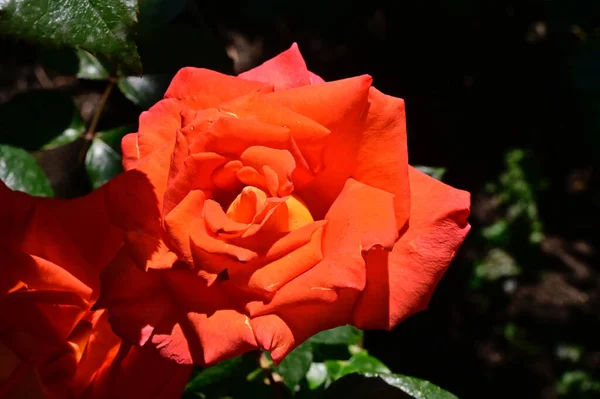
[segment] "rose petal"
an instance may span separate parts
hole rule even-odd
[[[326,138],[331,133],[328,129],[311,119],[269,99],[269,97],[261,94],[253,94],[237,98],[220,106],[221,110],[230,112],[239,118],[252,119],[265,123],[290,129],[294,138],[297,142],[302,143],[321,140]]]
[[[121,141],[122,162],[124,170],[128,170],[134,167],[137,162],[141,158],[140,151],[138,145],[138,133],[131,133],[124,136]]]
[[[263,146],[278,149],[286,149],[290,148],[292,138],[289,129],[260,122],[255,120],[231,118],[230,117],[217,119],[211,126],[209,130],[198,136],[192,143],[190,149],[192,153],[212,152],[237,158],[248,148],[252,146]]]
[[[356,260],[361,257],[360,252],[369,249],[375,245],[380,245],[386,248],[392,248],[399,236],[393,220],[394,209],[393,204],[394,196],[387,192],[364,184],[353,179],[348,179],[341,193],[325,217],[328,222],[328,226],[323,244],[325,257],[339,260],[339,256],[350,257]]]
[[[315,219],[322,219],[333,202],[341,191],[347,179],[351,177],[355,168],[368,108],[368,94],[372,78],[366,75],[360,77],[348,79],[273,93],[266,96],[271,100],[278,102],[301,114],[309,117],[332,131],[323,152],[322,158],[323,170],[317,170],[317,176],[296,187],[296,191],[308,205]]]
[[[114,304],[121,302],[130,302],[142,297],[153,296],[156,291],[161,289],[161,273],[153,271],[144,272],[137,268],[134,262],[129,255],[126,249],[122,248],[100,276],[101,284],[101,294],[94,308],[108,308]]]
[[[8,331],[17,331],[24,335],[29,334],[48,343],[53,343],[57,345],[64,343],[74,327],[91,305],[80,297],[73,293],[57,291],[16,291],[5,297],[0,303],[0,317],[1,325]]]
[[[78,248],[64,228],[66,223],[74,222],[67,216],[60,221],[47,205],[37,201],[29,218],[23,221],[24,234],[16,234],[10,239],[16,241],[13,247],[31,255],[50,261],[74,276],[84,284],[92,289],[97,291],[97,277],[98,271],[95,271],[81,255]]]
[[[108,321],[108,314],[104,311],[96,311],[93,316],[91,333],[87,339],[84,351],[77,366],[76,372],[70,383],[71,390],[76,397],[79,397],[90,384],[103,365],[112,362],[117,353],[121,341],[119,337],[114,334]]]
[[[309,118],[333,132],[353,125],[366,109],[368,105],[368,93],[373,79],[368,75],[361,76],[329,82],[317,85],[304,86],[288,90],[275,92],[267,94],[266,98],[284,106],[299,114]]]
[[[296,163],[293,156],[286,150],[279,150],[261,146],[252,146],[247,149],[241,154],[240,158],[244,165],[252,167],[257,170],[262,170],[265,177],[268,190],[272,196],[279,196],[281,197],[289,195],[293,190],[293,184],[291,180],[292,173],[296,167]],[[268,169],[272,170],[274,174],[272,179],[269,175]],[[265,166],[269,168],[264,170]]]
[[[182,119],[183,119],[181,131],[190,143],[199,134],[209,129],[214,122],[220,118],[231,118],[232,116],[230,113],[224,112],[219,108],[210,108],[196,109],[197,104],[193,102],[193,108],[184,109],[181,113]]]
[[[325,80],[320,77],[312,72],[309,71],[310,81],[312,85],[316,84],[325,83]]]
[[[247,317],[238,311],[236,303],[219,287],[208,287],[205,282],[198,279],[190,271],[172,271],[165,275],[166,281],[171,288],[170,292],[178,306],[180,313],[187,315],[179,320],[170,328],[162,328],[163,333],[158,332],[153,336],[152,341],[160,351],[162,355],[185,363],[192,361],[196,364],[207,365],[236,356],[249,350],[256,348],[255,338]]]
[[[420,172],[413,168],[409,168],[411,191],[411,214],[408,227],[390,253],[374,248],[366,255],[367,263],[367,284],[358,301],[353,316],[353,324],[360,328],[381,328],[390,329],[407,317],[426,308],[434,289],[469,231],[470,227],[466,220],[469,214],[469,194],[446,185]]]
[[[161,272],[144,272],[138,269],[126,250],[122,249],[101,276],[102,284],[102,294],[94,308],[105,308],[109,310],[110,322],[115,332],[123,338],[137,345],[144,345],[149,338],[157,324],[173,310],[171,300],[163,290]]]
[[[20,362],[0,385],[0,397],[9,399],[30,398],[45,398],[48,394],[48,389],[44,386],[33,362]],[[1,351],[3,361],[7,361],[7,356],[10,356],[10,352]],[[0,342],[0,348],[4,347]]]
[[[218,274],[227,268],[229,264],[235,264],[235,262],[247,262],[255,258],[259,255],[251,250],[227,243],[208,234],[203,218],[190,225],[190,246],[194,263],[198,267],[211,274],[211,282],[215,279]]]
[[[136,397],[154,399],[167,399],[180,397],[194,367],[181,365],[160,356],[154,347],[147,345],[141,348],[122,344],[113,362],[104,366],[98,373],[92,384],[84,394],[83,399],[101,399],[106,398],[127,399]]]
[[[210,200],[206,200],[204,204],[203,215],[206,225],[212,232],[222,239],[230,240],[238,238],[247,238],[256,234],[262,230],[273,232],[281,232],[286,231],[288,223],[288,216],[287,207],[285,204],[289,197],[269,197],[262,204],[250,223],[239,223],[234,221],[227,215],[216,201]]]
[[[107,185],[86,196],[72,200],[62,200],[34,197],[8,189],[4,184],[0,182],[0,201],[3,205],[0,210],[0,240],[7,245],[27,253],[41,257],[64,268],[90,287],[97,273],[110,261],[122,243],[122,231],[111,223],[105,204]]]
[[[6,199],[7,211],[13,215],[1,218],[9,223],[3,227],[7,245],[51,262],[59,266],[90,288],[95,289],[97,284],[97,274],[114,255],[122,243],[122,232],[110,223],[105,205],[105,195],[106,189],[102,188],[86,196],[73,200],[59,200],[16,195],[9,190],[0,192],[0,199]],[[20,214],[22,210],[26,210],[28,214]],[[13,204],[11,198],[18,200]]]
[[[134,147],[129,144],[122,147],[124,158],[136,158],[141,159],[149,155],[162,147],[169,142],[175,139],[176,133],[181,126],[182,121],[180,113],[184,108],[184,104],[175,99],[166,99],[160,101],[146,111],[141,114],[139,120],[139,126],[137,136],[137,145]],[[131,154],[132,150],[136,150],[137,154]]]
[[[224,212],[220,204],[212,200],[206,200],[203,207],[202,215],[204,218],[206,225],[212,232],[217,234],[222,232],[231,233],[236,233],[248,229],[250,223],[240,223],[233,220]]]
[[[393,195],[382,190],[367,186],[350,178],[325,218],[328,222],[323,240],[323,260],[309,270],[281,287],[268,304],[257,301],[248,304],[247,308],[252,316],[262,315],[272,312],[277,312],[284,307],[306,303],[332,302],[338,299],[339,288],[352,288],[359,291],[364,288],[366,281],[366,271],[362,252],[378,244],[391,249],[398,237],[394,216]]]
[[[273,224],[273,228],[269,228],[272,221],[267,221],[267,226],[258,231],[255,235],[244,238],[235,238],[230,240],[230,242],[253,251],[260,255],[256,260],[261,266],[280,257],[285,255],[290,251],[296,249],[310,241],[313,232],[327,222],[321,221],[314,222],[311,218],[303,219],[295,219],[299,216],[301,217],[307,215],[298,215],[294,203],[300,203],[291,196],[285,202],[285,207],[280,206],[270,218],[277,219]],[[246,264],[235,265],[235,267],[246,267]],[[285,212],[278,212],[282,207]]]
[[[163,204],[163,197],[167,188],[168,168],[173,150],[174,139],[139,162],[134,169],[128,171],[111,180],[106,186],[106,205],[111,222],[127,231],[139,231],[160,239],[161,232],[161,212]]]
[[[3,181],[0,181],[0,198],[2,202],[0,209],[0,238],[2,242],[11,245],[18,244],[20,240],[13,237],[16,235],[21,236],[24,232],[27,226],[25,222],[30,217],[36,202],[36,198],[22,192],[14,191],[7,187]]]
[[[193,154],[186,158],[179,172],[169,183],[167,192],[165,193],[164,202],[163,215],[167,215],[179,202],[183,200],[188,193],[193,190],[210,190],[214,188],[214,183],[212,179],[213,172],[218,168],[228,162],[227,158],[220,154],[212,152],[201,152],[203,153]]]
[[[260,291],[267,294],[275,292],[285,284],[311,268],[321,261],[323,257],[321,248],[324,222],[315,222],[315,223],[294,231],[283,237],[274,244],[270,251],[272,255],[267,255],[263,258],[258,259],[256,263],[250,263],[227,269],[231,281],[241,286]],[[285,251],[281,251],[283,247],[287,247]]]
[[[205,108],[218,106],[221,103],[244,95],[253,92],[260,92],[267,93],[273,90],[272,85],[266,85],[262,83],[254,82],[226,75],[211,70],[189,67],[180,69],[171,82],[165,94],[165,98],[192,99],[197,102],[199,108]]]
[[[169,269],[178,259],[177,255],[169,249],[163,240],[146,234],[134,231],[128,231],[125,235],[124,245],[129,255],[135,262],[141,270],[146,271],[150,269]]]
[[[258,172],[255,168],[248,166],[243,166],[237,171],[236,176],[239,181],[247,186],[255,187],[259,188],[264,191],[268,191],[267,185],[267,181],[263,170],[262,174]]]
[[[181,130],[178,130],[176,134],[175,144],[171,156],[171,160],[170,164],[168,177],[167,184],[175,178],[182,168],[184,164],[185,159],[189,156],[189,144],[188,140]]]
[[[136,298],[134,302],[116,304],[110,307],[110,316],[109,320],[113,331],[124,340],[134,345],[143,346],[149,340],[158,324],[171,313],[175,311],[169,297],[163,293],[157,293],[152,297]]]
[[[230,205],[226,212],[230,219],[236,222],[248,224],[252,222],[257,214],[262,209],[267,198],[267,194],[263,191],[253,186],[246,186]]]
[[[174,251],[178,256],[180,260],[192,265],[193,261],[190,245],[190,231],[193,223],[201,223],[201,214],[206,197],[203,191],[199,190],[192,190],[165,218],[165,227],[169,237],[169,241]]]
[[[311,84],[310,76],[303,58],[296,43],[293,43],[291,47],[273,58],[254,68],[246,72],[239,74],[240,78],[248,80],[272,84],[275,90],[282,90]]]
[[[42,291],[46,290],[71,292],[83,298],[88,299],[92,299],[92,288],[83,283],[82,281],[67,270],[45,259],[20,252],[8,251],[2,253],[3,266],[0,272],[0,276],[2,276],[3,283],[8,280],[19,281],[23,283],[26,290],[31,291]]]
[[[266,124],[283,127],[289,129],[292,137],[297,144],[299,149],[298,153],[295,152],[293,146],[290,150],[296,161],[300,166],[306,167],[309,165],[315,169],[321,166],[322,151],[325,144],[326,138],[331,134],[329,130],[316,122],[281,105],[273,101],[268,100],[264,95],[255,94],[236,99],[230,102],[221,105],[221,109],[228,111],[236,115],[240,118],[255,119]],[[304,163],[304,158],[309,163],[305,166]]]
[[[291,329],[282,318],[274,314],[270,314],[253,318],[249,321],[255,334],[257,344],[264,349],[270,352],[272,358],[278,363],[290,352],[297,346],[293,331]]]
[[[108,184],[83,197],[68,201],[58,200],[43,202],[44,212],[52,213],[59,222],[61,227],[68,235],[81,255],[96,272],[100,272],[112,259],[122,244],[124,232],[112,223],[106,204]],[[56,235],[56,230],[52,230],[46,225],[46,229]]]
[[[244,314],[236,310],[225,309],[221,310],[217,310],[209,314],[204,313],[188,312],[187,319],[190,329],[201,344],[201,350],[198,354],[192,351],[191,355],[195,363],[200,365],[209,366],[224,360],[230,359],[237,356],[257,348],[255,337],[249,322],[249,318]],[[196,359],[201,359],[200,363]]]
[[[357,180],[373,187],[388,191],[395,195],[396,218],[398,229],[402,228],[408,219],[410,212],[410,191],[408,175],[408,158],[404,100],[382,94],[372,86],[369,92],[369,98],[370,106],[358,153],[356,169],[352,176]]]
[[[142,270],[146,270],[150,268],[166,268],[171,266],[176,259],[175,255],[169,251],[163,240],[164,233],[162,227],[161,216],[168,175],[168,167],[175,142],[172,140],[159,149],[140,161],[135,168],[118,176],[106,185],[106,202],[109,215],[112,222],[127,232],[125,238],[125,245],[134,259]]]
[[[271,356],[275,364],[279,364],[293,349],[318,332],[347,324],[350,320],[349,316],[357,298],[358,292],[351,289],[342,289],[336,301],[330,304],[296,306],[273,314],[252,318],[251,322],[258,344],[263,348],[271,352]]]
[[[212,180],[215,186],[220,190],[225,191],[229,191],[233,192],[238,191],[242,189],[242,184],[237,177],[237,173],[244,165],[238,160],[233,160],[228,162],[224,165],[218,168],[214,171],[212,176]]]

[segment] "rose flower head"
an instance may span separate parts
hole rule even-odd
[[[107,310],[91,310],[99,295],[99,274],[122,246],[124,233],[110,222],[105,207],[106,186],[84,197],[71,200],[37,198],[21,192],[12,191],[0,181],[0,326],[0,398],[75,399],[125,398],[138,397],[159,399],[177,397],[181,394],[192,369],[162,357],[153,346],[141,348],[125,343],[111,330]]]
[[[12,191],[0,182],[0,332],[0,397],[55,398],[79,397],[94,379],[97,369],[111,362],[118,348],[120,340],[111,330],[106,311],[90,311],[98,296],[100,287],[99,274],[122,244],[122,233],[109,222],[105,209],[102,191],[74,200],[61,200],[33,197],[24,193]]]
[[[425,308],[437,284],[469,230],[469,194],[439,182],[408,165],[404,102],[374,89],[370,75],[328,82],[309,72],[295,43],[289,50],[236,78],[205,69],[185,68],[177,73],[162,100],[140,116],[138,132],[127,135],[122,143],[126,172],[109,185],[106,201],[112,221],[125,231],[125,244],[103,275],[99,307],[108,308],[114,331],[129,342],[156,347],[163,356],[185,364],[209,365],[257,348],[268,350],[276,364],[306,339],[323,330],[347,324],[366,329],[390,329],[405,318]]]

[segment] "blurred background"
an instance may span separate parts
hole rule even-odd
[[[441,283],[428,310],[409,319],[392,332],[366,332],[365,347],[394,371],[429,380],[463,398],[600,398],[600,277],[599,272],[600,168],[600,2],[567,0],[388,2],[339,2],[252,0],[246,2],[174,0],[162,8],[143,8],[155,0],[140,1],[141,5],[136,41],[145,75],[132,74],[99,55],[8,37],[0,38],[0,179],[11,181],[14,168],[34,160],[25,189],[37,194],[69,198],[87,193],[120,172],[119,137],[136,129],[138,115],[160,98],[173,74],[182,66],[201,66],[232,74],[243,72],[297,43],[310,69],[328,81],[368,73],[378,90],[406,100],[410,163],[423,166],[444,182],[472,192],[472,231]],[[17,146],[32,156],[16,151]]]

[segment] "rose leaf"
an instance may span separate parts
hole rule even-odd
[[[22,149],[0,144],[0,179],[10,188],[17,191],[21,191],[33,195],[51,197],[53,196],[53,191],[46,175],[33,157],[29,153]]]
[[[141,73],[142,69],[134,38],[137,21],[137,10],[138,2],[134,0],[82,0],[78,1],[18,0],[0,0],[0,33],[47,45],[59,47],[65,46],[82,48],[93,54],[101,54],[119,61],[134,73]]]
[[[345,397],[343,398],[357,398],[370,397],[390,399],[458,399],[456,396],[427,381],[402,375],[394,374],[360,373],[353,373],[343,377],[336,381],[327,389],[322,397],[324,399]]]

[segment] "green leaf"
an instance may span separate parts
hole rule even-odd
[[[31,155],[22,149],[4,145],[0,145],[0,179],[11,189],[28,193],[32,195],[51,197],[53,196],[53,191],[46,175]]]
[[[74,119],[71,125],[58,136],[52,140],[42,147],[42,149],[50,149],[62,146],[73,142],[79,138],[83,133],[85,129],[83,125],[83,121],[80,119],[78,114],[75,116],[79,119]]]
[[[409,398],[420,399],[458,399],[456,396],[427,381],[407,376],[390,374],[360,373],[352,373],[334,382],[325,392],[323,399],[336,398],[353,398],[374,397],[384,399],[392,398],[405,399]]]
[[[87,153],[85,162],[87,174],[94,189],[98,188],[123,171],[122,166],[121,148],[120,145],[123,136],[134,129],[130,126],[123,126],[97,133]]]
[[[101,54],[120,61],[131,70],[137,73],[141,73],[141,63],[134,40],[135,32],[137,5],[137,0],[87,0],[69,1],[47,0],[2,0],[0,4],[0,33],[13,36],[47,45],[76,47],[84,49],[94,54]]]
[[[185,7],[186,0],[139,0],[138,34],[141,36],[153,31],[160,29],[174,19]]]
[[[521,270],[513,257],[507,252],[499,248],[491,248],[484,259],[476,263],[474,272],[476,277],[488,281],[495,281],[502,278],[514,277],[520,274]]]
[[[421,166],[414,166],[415,168],[424,173],[436,179],[441,181],[446,172],[446,168],[441,167]]]
[[[584,352],[584,348],[580,346],[576,345],[568,344],[559,344],[556,346],[555,353],[557,358],[563,361],[567,361],[571,363],[576,363],[581,359]]]
[[[386,383],[383,379],[375,377],[367,377],[360,374],[349,374],[331,384],[320,397],[320,399],[336,399],[340,398],[349,399],[369,398],[386,399],[411,399],[411,396],[399,389]]]
[[[79,61],[79,68],[76,76],[81,79],[100,80],[104,80],[108,79],[110,75],[110,71],[112,68],[107,61],[101,62],[98,58],[86,51],[81,49],[76,50]]]
[[[563,373],[563,374],[557,384],[557,391],[561,397],[576,398],[596,398],[600,397],[600,381],[592,377],[589,372],[582,370],[571,370]]]
[[[95,138],[87,152],[85,160],[85,165],[87,173],[93,188],[96,189],[100,187],[117,175],[123,171],[122,166],[122,160],[120,154],[112,148],[100,138]]]
[[[396,374],[383,375],[371,374],[365,374],[365,376],[372,377],[380,377],[388,384],[398,388],[407,393],[416,399],[458,399],[456,396],[427,381],[412,377]]]
[[[117,84],[122,93],[130,100],[144,109],[149,108],[157,102],[162,99],[171,79],[168,75],[146,75],[142,77],[131,76],[118,79]]]
[[[226,381],[230,378],[242,363],[242,357],[238,357],[231,359],[220,362],[216,365],[209,368],[203,369],[194,374],[186,386],[185,391],[188,392],[197,392],[212,384],[217,384],[221,382]]]
[[[40,52],[40,57],[43,65],[60,74],[65,75],[73,75],[81,79],[98,80],[106,80],[111,75],[115,75],[115,65],[104,57],[100,56],[95,56],[85,50],[66,47],[58,48],[43,47]]]
[[[272,392],[273,388],[265,384],[266,372],[257,365],[257,352],[251,352],[233,359],[222,362],[210,368],[202,370],[199,367],[193,375],[184,392],[182,399],[213,398],[267,398]]]
[[[329,378],[327,367],[324,363],[312,363],[307,373],[306,374],[306,378],[308,385],[311,390],[314,390],[324,385]]]
[[[488,240],[498,243],[505,243],[508,239],[508,232],[510,227],[509,222],[505,219],[500,219],[492,224],[481,229],[481,235]]]
[[[15,96],[8,102],[0,106],[0,143],[11,145],[29,150],[46,149],[63,145],[75,140],[86,130],[80,115],[70,96],[62,92],[50,90],[33,90]]]
[[[375,373],[390,373],[390,370],[380,361],[374,357],[368,355],[367,351],[361,350],[360,352],[354,355],[348,361],[333,360],[329,360],[325,362],[329,374],[333,380],[340,378],[345,375],[357,372],[366,373],[366,372]]]
[[[96,138],[100,139],[118,153],[121,154],[121,141],[124,136],[129,133],[134,131],[135,127],[130,125],[127,125],[119,127],[100,132],[97,133]]]
[[[312,350],[310,342],[305,341],[290,353],[285,358],[279,365],[273,367],[274,371],[278,373],[282,377],[285,384],[287,386],[293,391],[300,381],[305,377],[311,366],[313,358]]]
[[[349,325],[343,326],[320,332],[309,339],[312,343],[321,344],[336,344],[355,345],[360,344],[363,338],[363,333],[361,330]]]

